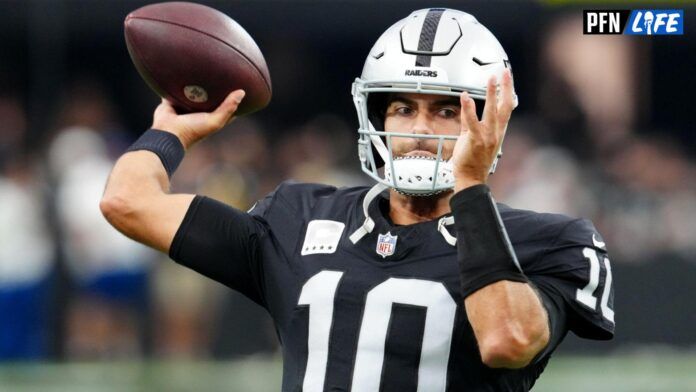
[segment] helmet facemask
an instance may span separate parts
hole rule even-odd
[[[362,170],[374,179],[404,195],[413,196],[432,196],[454,188],[454,175],[451,159],[445,159],[443,152],[446,141],[456,142],[458,135],[417,134],[404,132],[387,132],[384,128],[385,114],[389,93],[418,93],[459,97],[462,91],[454,86],[422,85],[393,87],[384,82],[376,83],[368,83],[358,78],[353,85],[353,96],[359,119],[359,154]],[[424,139],[437,141],[437,148],[435,156],[396,156],[393,146],[396,138]],[[485,90],[479,91],[466,90],[476,101],[477,114],[480,119],[485,101]],[[496,168],[494,162],[491,172]]]

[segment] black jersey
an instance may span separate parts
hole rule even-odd
[[[527,367],[520,369],[491,369],[483,364],[461,298],[455,234],[449,217],[407,226],[392,225],[383,207],[389,203],[385,194],[370,194],[367,187],[343,188],[309,184],[284,183],[246,214],[205,197],[196,197],[174,239],[169,255],[175,260],[242,293],[265,308],[273,318],[282,347],[284,363],[282,391],[528,391],[543,370],[553,350],[569,330],[584,338],[609,339],[613,334],[613,295],[610,264],[601,238],[589,221],[553,214],[542,214],[499,205],[499,211],[523,272],[537,290],[549,316],[551,335],[549,346]]]

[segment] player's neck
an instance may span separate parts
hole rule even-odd
[[[408,225],[432,220],[450,212],[449,200],[453,193],[451,192],[444,192],[438,195],[426,197],[420,197],[406,196],[390,189],[390,196],[389,211],[390,217],[393,223],[399,225]]]

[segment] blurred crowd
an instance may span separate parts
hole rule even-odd
[[[274,355],[277,343],[272,326],[262,311],[237,294],[177,265],[161,255],[129,240],[109,226],[100,214],[98,203],[112,164],[137,135],[121,126],[113,98],[99,81],[77,79],[68,90],[44,143],[28,140],[27,111],[18,95],[0,95],[0,347],[0,360],[59,358],[81,360],[146,357],[227,358],[248,355]],[[650,86],[637,82],[646,76],[636,65],[644,54],[636,43],[622,37],[579,36],[575,18],[552,25],[541,56],[537,103],[521,102],[536,109],[513,116],[504,145],[504,156],[490,181],[497,199],[514,207],[568,214],[592,219],[608,244],[613,263],[655,263],[670,255],[691,255],[695,253],[696,191],[693,158],[664,130],[645,129],[645,118],[640,116]],[[266,130],[251,117],[234,120],[227,128],[192,149],[173,178],[172,191],[204,194],[245,210],[285,179],[341,185],[369,185],[370,179],[358,171],[355,120],[328,114],[319,114],[296,129]],[[601,62],[594,61],[597,51],[606,54]]]

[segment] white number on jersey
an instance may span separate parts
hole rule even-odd
[[[442,283],[419,279],[389,278],[369,291],[366,298],[365,309],[360,330],[351,391],[379,392],[385,347],[392,306],[393,303],[421,306],[427,309],[418,375],[418,391],[444,391],[446,387],[448,364],[457,305]],[[329,348],[329,338],[333,315],[334,298],[343,273],[338,271],[321,271],[309,279],[302,288],[298,305],[309,305],[308,359],[303,385],[303,392],[323,391]]]
[[[576,300],[588,307],[596,311],[597,305],[597,298],[593,295],[599,284],[600,278],[600,258],[596,250],[588,247],[583,249],[583,254],[590,264],[589,283],[582,289],[576,289]],[[614,311],[608,307],[608,303],[612,281],[612,274],[609,259],[605,257],[603,261],[606,271],[606,276],[605,283],[603,288],[600,306],[603,317],[614,324]]]

